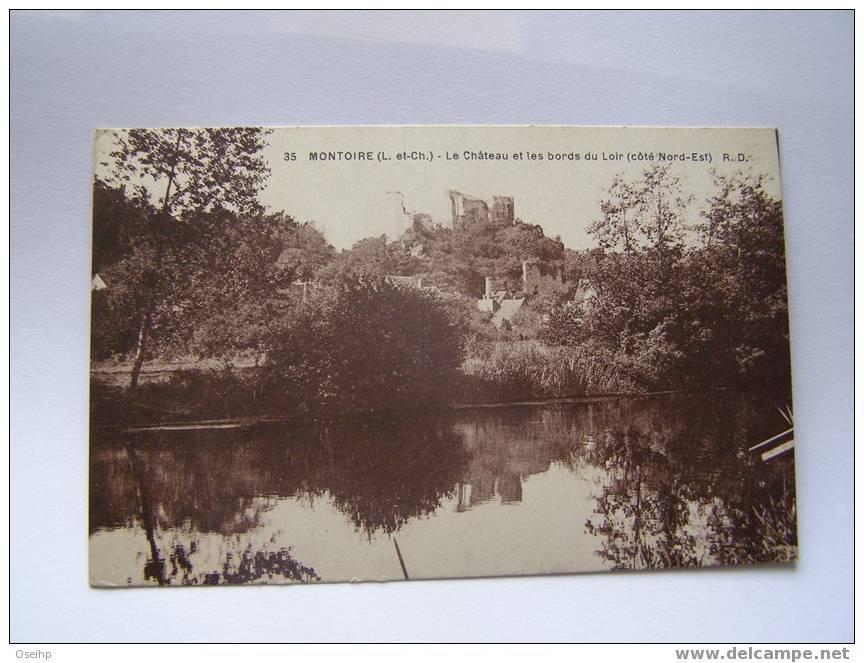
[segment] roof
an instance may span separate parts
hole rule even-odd
[[[492,316],[492,322],[496,327],[500,327],[505,320],[509,322],[521,308],[525,300],[524,298],[519,298],[517,299],[505,299],[500,302],[500,309]]]

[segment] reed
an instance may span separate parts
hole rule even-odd
[[[469,345],[469,353],[462,368],[467,376],[486,384],[490,392],[503,399],[556,398],[580,396],[592,393],[604,393],[620,389],[623,382],[610,364],[604,363],[600,357],[590,354],[579,348],[546,345],[534,340],[519,341],[494,341]]]
[[[778,497],[769,496],[768,505],[753,506],[753,517],[761,534],[760,543],[764,554],[766,558],[779,561],[791,561],[795,559],[797,552],[797,512],[795,499],[789,491],[785,491]]]

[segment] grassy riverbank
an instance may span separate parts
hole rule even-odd
[[[240,417],[272,414],[299,415],[309,414],[336,415],[340,413],[268,387],[267,370],[248,361],[230,365],[186,360],[173,362],[155,361],[146,366],[134,397],[129,398],[126,390],[130,367],[122,362],[100,363],[91,370],[91,410],[94,424],[135,423]],[[599,367],[576,349],[546,346],[536,341],[482,341],[470,345],[460,373],[447,378],[448,401],[431,403],[420,398],[401,397],[401,409],[419,410],[451,405],[493,403],[574,397],[610,392]]]
[[[424,391],[400,390],[392,400],[385,394],[377,394],[374,404],[347,409],[334,402],[329,403],[296,387],[282,388],[283,382],[275,382],[266,364],[256,366],[253,360],[239,360],[230,364],[213,361],[153,361],[146,364],[134,397],[128,394],[130,364],[121,361],[97,363],[91,371],[91,416],[93,425],[129,425],[263,416],[332,417],[391,411],[425,411],[464,405],[478,405],[617,394],[628,395],[682,389],[717,388],[718,384],[661,385],[654,389],[639,388],[621,372],[620,366],[579,348],[546,345],[536,340],[507,340],[475,338],[468,345],[460,371],[443,375],[432,374],[429,379],[439,381],[437,392],[446,396],[432,399]]]

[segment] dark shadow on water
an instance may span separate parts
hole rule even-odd
[[[478,509],[516,509],[525,497],[524,486],[529,477],[546,475],[553,466],[568,470],[574,481],[591,482],[591,516],[572,525],[595,542],[594,554],[612,569],[659,568],[792,560],[797,550],[794,493],[794,455],[789,453],[765,463],[746,448],[778,431],[780,396],[718,392],[507,408],[307,426],[271,424],[245,430],[167,431],[132,434],[95,432],[91,444],[90,533],[122,528],[144,532],[149,553],[140,562],[141,578],[152,584],[234,584],[256,582],[312,582],[320,580],[313,560],[299,561],[263,529],[263,515],[284,498],[294,498],[314,508],[322,500],[334,506],[361,537],[392,536],[409,522],[435,517],[447,502],[458,513]],[[200,548],[203,535],[220,535],[220,549],[205,554]],[[581,567],[575,551],[571,567]]]
[[[261,525],[261,516],[281,498],[329,499],[359,531],[371,537],[375,532],[394,533],[410,519],[428,516],[447,498],[454,495],[469,458],[459,434],[447,424],[425,419],[405,420],[373,420],[347,425],[325,425],[314,427],[262,426],[250,431],[198,431],[133,434],[95,438],[91,446],[90,531],[139,527],[146,533],[150,554],[143,567],[144,579],[161,585],[179,581],[185,584],[237,583],[276,578],[301,582],[319,579],[314,569],[294,560],[290,550],[235,549],[226,553],[217,568],[194,572],[192,559],[197,547],[196,535],[218,533],[232,543]],[[186,544],[174,544],[167,560],[155,541],[159,532],[185,533]]]
[[[586,531],[599,537],[601,545],[597,553],[615,569],[667,568],[793,560],[797,553],[794,487],[794,456],[790,454],[765,463],[747,448],[782,428],[783,421],[758,397],[748,399],[731,393],[714,394],[712,399],[683,395],[676,398],[676,409],[659,411],[644,402],[628,402],[628,412],[618,417],[625,425],[603,427],[602,433],[585,437],[580,458],[606,471],[593,514],[586,522]]]

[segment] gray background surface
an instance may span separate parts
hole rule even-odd
[[[852,408],[853,160],[852,75],[853,21],[851,12],[805,13],[313,13],[13,13],[11,17],[11,637],[13,641],[567,640],[572,641],[831,641],[852,639]],[[421,123],[779,126],[787,240],[796,422],[800,559],[795,566],[484,580],[302,587],[97,591],[87,587],[87,450],[91,140],[93,128],[109,126],[348,124],[413,124]]]

